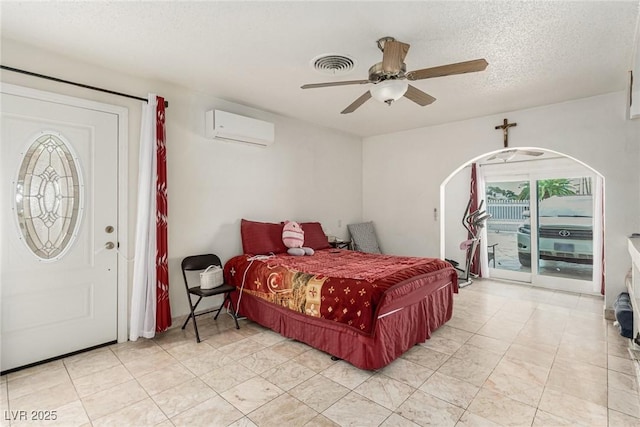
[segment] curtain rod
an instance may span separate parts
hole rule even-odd
[[[33,72],[28,71],[3,65],[0,65],[0,69],[15,72],[49,80],[53,81],[72,85],[84,88],[102,92],[120,96],[143,101],[148,103],[148,99],[132,95],[110,90],[93,86],[66,80]],[[168,101],[165,101],[165,108],[169,106]]]

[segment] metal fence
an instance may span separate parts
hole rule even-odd
[[[511,231],[515,231],[519,223],[523,222],[523,213],[525,210],[529,210],[529,201],[511,200],[486,200],[487,213],[491,214],[491,218],[486,222],[489,230]]]

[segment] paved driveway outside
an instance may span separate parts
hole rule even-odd
[[[520,271],[530,273],[532,269],[520,265],[518,258],[516,233],[505,231],[487,231],[487,247],[496,243],[495,252],[495,257],[496,263],[495,268],[504,270],[515,271]],[[593,273],[592,265],[575,264],[562,261],[551,261],[541,260],[540,263],[539,273],[544,275],[591,281]],[[490,262],[490,267],[493,267],[493,262]]]

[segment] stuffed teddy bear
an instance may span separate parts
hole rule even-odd
[[[304,232],[298,223],[293,221],[285,221],[283,229],[282,238],[284,244],[288,249],[287,253],[294,256],[313,255],[315,251],[311,248],[307,247],[303,247],[304,241]]]

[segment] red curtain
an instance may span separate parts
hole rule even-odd
[[[477,164],[472,162],[471,169],[470,192],[470,196],[471,204],[470,202],[469,212],[475,212],[478,208],[477,181]],[[480,258],[480,248],[478,247],[471,261],[470,268],[470,273],[477,275],[478,277],[482,277],[481,275]],[[475,235],[477,233],[477,229],[472,224],[470,227]],[[472,237],[471,233],[469,233],[467,238],[471,239]]]
[[[157,97],[156,120],[156,147],[157,175],[156,202],[157,206],[156,223],[156,298],[157,302],[156,313],[156,332],[163,332],[171,326],[171,313],[169,297],[167,218],[168,209],[167,194],[166,151],[165,106],[165,100],[161,97]]]

